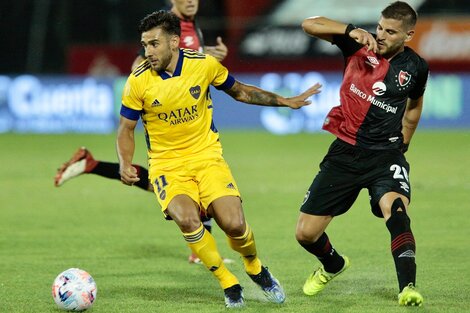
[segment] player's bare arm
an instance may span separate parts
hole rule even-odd
[[[231,89],[224,91],[236,100],[250,104],[266,106],[285,106],[296,109],[311,103],[311,101],[307,100],[310,96],[320,93],[321,85],[318,83],[308,89],[299,95],[294,97],[286,98],[279,95],[259,88],[255,86],[245,84],[235,80],[235,83]]]
[[[359,28],[348,28],[349,25],[326,18],[326,17],[317,16],[308,18],[303,21],[302,26],[303,30],[308,34],[315,37],[331,42],[333,41],[333,35],[338,35],[347,34],[353,39],[360,44],[368,46],[368,51],[373,50],[371,51],[377,52],[377,43],[374,37],[370,33],[363,29]]]
[[[121,116],[119,125],[117,133],[117,140],[116,145],[120,168],[121,181],[127,185],[132,185],[140,180],[137,174],[137,170],[132,165],[132,161],[134,153],[135,147],[134,130],[138,121],[131,120]]]
[[[424,96],[422,96],[415,100],[409,98],[407,102],[407,106],[403,117],[402,124],[402,128],[403,140],[404,144],[409,144],[414,133],[418,125],[420,118],[423,106],[423,100]]]

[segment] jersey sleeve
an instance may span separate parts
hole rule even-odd
[[[415,100],[419,98],[424,94],[426,87],[427,81],[429,74],[429,68],[427,63],[424,59],[420,58],[420,62],[418,64],[418,72],[415,87],[411,90],[409,94],[409,98]]]
[[[363,46],[350,37],[345,35],[334,35],[333,38],[332,44],[336,45],[342,52],[345,57],[351,56],[352,55],[356,52],[363,47]]]
[[[233,86],[235,82],[235,78],[229,74],[228,69],[224,66],[212,56],[206,55],[209,64],[211,76],[211,84],[217,89],[221,90],[225,90],[229,89]]]
[[[131,120],[138,120],[141,113],[143,109],[143,97],[136,78],[132,73],[128,78],[123,91],[122,98],[122,103],[120,113],[120,115]]]

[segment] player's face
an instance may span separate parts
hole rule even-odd
[[[406,29],[401,20],[389,19],[382,17],[381,18],[378,23],[376,31],[377,37],[376,39],[378,44],[378,54],[382,55],[387,58],[394,56],[396,53],[401,52],[404,48],[404,44],[412,38],[414,31]]]
[[[185,18],[188,19],[193,19],[196,14],[197,14],[198,8],[198,0],[172,0],[173,7]]]
[[[157,71],[164,70],[168,69],[173,57],[173,53],[178,50],[178,36],[171,36],[167,34],[160,28],[156,27],[146,32],[143,32],[141,36],[141,43],[145,50],[145,56],[149,61],[153,69]]]

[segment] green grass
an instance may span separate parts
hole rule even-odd
[[[456,132],[418,131],[407,155],[411,165],[413,199],[410,214],[417,243],[418,285],[425,298],[425,306],[419,309],[403,308],[397,305],[397,282],[389,247],[389,234],[382,220],[375,218],[370,212],[367,193],[363,192],[351,210],[331,223],[328,233],[336,248],[350,257],[353,266],[316,297],[303,296],[301,287],[305,279],[318,263],[296,243],[294,235],[299,206],[324,154],[333,138],[326,134],[305,134],[280,137],[261,132],[222,132],[225,155],[242,193],[246,217],[254,230],[261,259],[279,279],[287,292],[287,302],[281,306],[266,303],[260,291],[249,281],[236,254],[229,249],[221,231],[215,226],[214,233],[222,254],[239,261],[229,266],[244,286],[247,305],[243,312],[406,312],[417,310],[421,312],[470,312],[470,203],[470,131]],[[80,267],[91,273],[98,285],[98,298],[91,312],[224,312],[222,292],[216,281],[202,266],[190,265],[186,262],[189,251],[175,225],[163,219],[153,194],[92,175],[84,175],[56,189],[52,184],[56,168],[81,145],[87,145],[98,159],[115,160],[114,135],[33,135],[1,134],[0,142],[0,312],[59,312],[51,298],[51,284],[57,274],[70,267]],[[146,165],[143,137],[138,135],[139,140],[135,160]]]

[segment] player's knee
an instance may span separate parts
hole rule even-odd
[[[404,212],[406,215],[406,207],[401,197],[396,197],[390,205],[390,203],[383,205],[379,206],[386,221],[387,220],[391,217],[391,216],[401,212]]]
[[[322,232],[318,234],[314,232],[312,232],[304,228],[298,226],[295,233],[296,239],[301,245],[306,244],[311,244],[316,242],[319,238],[323,232]]]
[[[387,221],[386,224],[388,228],[400,229],[404,231],[409,230],[410,228],[410,224],[411,222],[407,214],[405,205],[402,200],[401,198],[396,198],[392,204],[391,207],[391,213],[390,217]]]
[[[392,215],[397,213],[400,212],[404,212],[406,215],[406,209],[405,205],[400,197],[397,197],[393,202],[391,206],[391,213]]]
[[[231,219],[229,220],[224,222],[224,225],[220,225],[220,226],[228,236],[233,237],[240,237],[244,235],[246,230],[246,224],[244,220],[242,219]]]
[[[184,217],[180,217],[176,220],[175,221],[183,233],[190,233],[195,231],[200,227],[201,223],[201,222],[197,216],[196,217],[192,216],[182,216]]]

